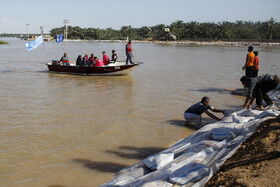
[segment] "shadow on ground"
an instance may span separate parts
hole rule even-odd
[[[235,167],[246,166],[250,164],[253,164],[268,160],[273,160],[279,158],[280,158],[280,151],[275,151],[271,152],[265,155],[256,157],[249,159],[244,160],[235,162],[228,164],[224,165],[222,169],[221,167],[221,171],[225,172],[225,171],[235,168]]]

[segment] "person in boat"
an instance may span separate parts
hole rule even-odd
[[[76,66],[81,66],[83,62],[81,61],[83,60],[81,55],[79,55],[76,61]]]
[[[64,54],[61,58],[59,62],[60,64],[62,61],[62,65],[63,65],[69,66],[69,64],[70,66],[69,59],[66,52],[64,52]]]
[[[254,109],[263,110],[262,101],[263,100],[265,101],[268,106],[273,104],[273,102],[267,94],[270,91],[276,88],[279,84],[279,77],[276,75],[275,75],[268,74],[264,75],[252,78],[244,76],[240,79],[241,83],[246,87],[248,87],[248,91],[246,99],[244,105],[242,106],[248,110],[252,107],[252,104],[256,97],[256,101],[257,107]]]
[[[96,62],[95,67],[100,67],[104,65],[104,64],[101,59],[99,59],[96,57],[94,57]]]
[[[208,109],[209,109],[214,112],[224,113],[224,110],[215,109],[214,107],[210,106],[210,101],[209,97],[203,97],[199,103],[194,104],[190,107],[184,112],[184,117],[186,121],[186,124],[190,124],[194,125],[197,129],[201,128],[202,119],[201,115],[205,112],[208,116],[216,120],[220,120],[218,121],[222,120],[216,116],[208,111]]]
[[[102,52],[103,56],[103,61],[104,65],[108,65],[110,61],[109,57],[108,56],[105,51]]]
[[[89,58],[89,66],[91,66],[95,65],[96,61],[94,59],[94,55],[93,52]]]
[[[83,58],[83,66],[88,66],[89,64],[89,60],[87,52]]]
[[[111,62],[114,63],[116,62],[118,57],[115,51],[116,50],[112,50],[112,55]]]
[[[126,61],[126,66],[128,63],[128,59],[132,65],[133,64],[134,64],[132,60],[133,55],[132,52],[131,44],[131,40],[129,40],[125,47],[125,50],[127,58]]]
[[[255,54],[253,52],[253,46],[249,46],[248,49],[248,53],[246,57],[246,61],[244,66],[243,66],[242,70],[245,70],[245,76],[249,77],[253,77],[254,71],[254,66]]]

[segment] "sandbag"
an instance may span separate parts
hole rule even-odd
[[[228,138],[234,139],[237,136],[242,132],[242,129],[225,128],[215,128],[211,130],[212,138],[216,140],[224,140]]]
[[[153,181],[145,183],[139,187],[173,187],[173,184],[165,181],[160,180],[156,180],[154,181]]]
[[[210,171],[209,167],[203,164],[199,163],[191,163],[180,168],[169,175],[169,181],[176,184],[181,185],[186,185],[200,180],[204,177],[208,175],[209,175]]]
[[[144,162],[147,167],[153,170],[156,170],[162,167],[170,162],[174,159],[174,152],[161,152],[163,153],[159,153],[155,155],[152,155],[145,159]]]

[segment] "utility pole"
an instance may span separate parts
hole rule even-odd
[[[69,22],[66,18],[63,22],[64,25],[66,30],[65,33],[65,38],[67,41],[67,25]]]
[[[26,24],[27,28],[27,36],[28,38],[26,39],[29,39],[28,26],[30,25],[28,23]]]

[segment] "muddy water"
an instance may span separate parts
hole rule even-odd
[[[1,39],[8,41],[10,45],[0,45],[0,88],[0,182],[1,186],[96,186],[113,178],[113,173],[171,145],[178,140],[186,137],[195,131],[184,127],[183,113],[186,108],[206,95],[210,97],[212,106],[227,109],[239,109],[243,102],[243,98],[230,95],[230,91],[241,86],[238,79],[244,74],[241,70],[244,63],[247,47],[203,47],[133,43],[135,60],[145,63],[134,70],[131,75],[106,77],[67,75],[49,73],[45,64],[48,60],[60,58],[64,50],[68,52],[70,59],[75,60],[78,55],[93,52],[100,58],[103,50],[107,51],[116,50],[120,59],[125,59],[124,48],[124,43],[72,42],[57,43],[50,42],[30,52],[26,52],[24,48],[25,41],[14,39]],[[260,56],[260,74],[280,72],[279,57],[279,48],[258,48]],[[206,119],[204,123],[212,120]]]

